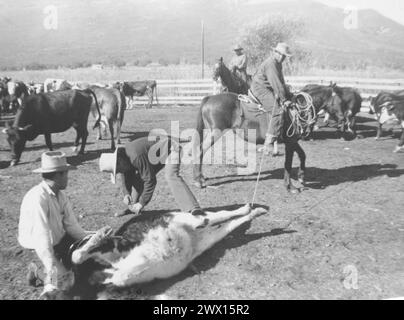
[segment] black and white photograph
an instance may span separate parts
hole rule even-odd
[[[393,0],[0,0],[0,191],[0,300],[158,300],[149,316],[195,317],[199,315],[255,316],[252,301],[295,300],[404,300],[404,1]],[[175,307],[167,301],[206,301],[198,305]]]

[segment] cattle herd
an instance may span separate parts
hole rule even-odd
[[[74,144],[76,152],[81,141],[80,153],[83,153],[88,135],[87,122],[90,112],[97,120],[94,127],[99,127],[98,140],[102,137],[101,125],[109,129],[111,140],[111,149],[115,149],[115,139],[114,124],[116,124],[116,140],[120,144],[120,132],[125,110],[133,108],[133,97],[146,95],[150,98],[146,108],[152,107],[154,94],[157,101],[157,84],[155,80],[149,81],[118,82],[107,85],[97,83],[91,84],[82,82],[72,83],[62,79],[48,79],[42,84],[26,83],[5,77],[0,79],[0,114],[11,113],[15,114],[14,123],[6,123],[5,132],[11,149],[11,166],[18,163],[25,145],[26,141],[31,141],[43,133],[48,148],[52,150],[51,134],[65,131],[74,126],[77,132],[77,137]],[[327,85],[308,84],[300,90],[312,96],[312,102],[316,111],[316,121],[323,113],[326,126],[330,118],[336,121],[338,125],[337,133],[342,137],[347,133],[356,136],[355,124],[357,114],[361,111],[362,101],[360,93],[355,88],[339,87],[334,83]],[[381,137],[383,124],[394,123],[401,125],[402,133],[399,143],[394,152],[398,152],[404,148],[404,90],[392,92],[381,92],[371,100],[370,113],[374,114],[379,126],[376,136],[377,139]],[[313,134],[317,125],[311,124],[309,137],[313,138]]]
[[[52,150],[51,134],[63,132],[72,127],[77,131],[77,137],[74,144],[76,153],[83,154],[88,134],[87,125],[89,114],[93,115],[96,120],[94,127],[99,129],[97,139],[102,139],[102,132],[101,125],[109,129],[111,140],[111,149],[115,150],[115,139],[114,124],[116,124],[116,135],[117,143],[120,144],[120,131],[124,116],[124,110],[133,108],[133,97],[146,95],[150,98],[146,108],[150,108],[155,94],[157,102],[156,81],[117,82],[110,85],[82,83],[71,83],[62,79],[48,79],[42,84],[36,84],[31,82],[27,84],[21,81],[13,81],[9,77],[0,78],[0,114],[15,114],[14,123],[6,122],[6,128],[2,131],[7,135],[7,139],[11,149],[11,166],[16,165],[19,161],[24,148],[27,141],[32,141],[39,135],[43,134],[48,148]],[[77,149],[81,141],[81,149]]]

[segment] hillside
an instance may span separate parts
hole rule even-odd
[[[67,65],[82,62],[95,63],[99,62],[106,63],[121,61],[132,63],[141,59],[196,62],[200,59],[201,19],[205,24],[205,55],[208,63],[223,55],[227,60],[232,53],[231,48],[237,38],[239,28],[245,23],[269,14],[282,14],[299,16],[306,21],[306,32],[299,40],[301,45],[313,51],[313,58],[318,66],[325,65],[348,66],[361,60],[363,64],[396,67],[404,66],[404,48],[401,43],[404,38],[404,27],[372,10],[359,11],[359,28],[355,30],[345,30],[344,25],[345,16],[343,10],[308,1],[251,4],[247,1],[239,1],[239,6],[229,5],[229,1],[205,0],[122,0],[118,1],[108,0],[71,1],[55,0],[51,3],[57,6],[59,17],[57,30],[45,30],[43,23],[45,16],[43,10],[49,4],[48,0],[17,0],[2,6],[0,13],[0,26],[2,31],[2,44],[0,48],[0,67],[11,66],[20,66],[35,63],[50,65]]]

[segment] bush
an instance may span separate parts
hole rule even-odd
[[[138,66],[141,67],[145,67],[151,63],[152,63],[152,60],[147,58],[143,58],[139,60],[139,62]]]
[[[126,66],[126,62],[122,60],[116,60],[117,61],[113,62],[113,65],[116,67],[121,68],[125,66]]]
[[[249,63],[253,68],[256,67],[266,59],[273,48],[280,42],[287,42],[293,52],[293,56],[288,67],[290,72],[296,71],[296,67],[298,66],[302,67],[304,64],[308,64],[311,58],[311,52],[304,49],[296,42],[296,38],[300,35],[304,33],[305,25],[304,21],[300,18],[277,15],[268,15],[252,23],[248,23],[241,28],[239,35],[239,42],[246,50],[249,59]]]
[[[31,63],[25,66],[26,71],[27,70],[45,70],[50,68],[47,65],[39,63]]]
[[[168,60],[164,58],[160,58],[158,61],[159,64],[163,66],[167,66],[169,65],[169,61]]]

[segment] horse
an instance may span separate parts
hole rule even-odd
[[[308,84],[299,91],[309,94],[312,100],[315,109],[316,117],[316,122],[320,114],[325,113],[324,121],[327,127],[329,124],[329,117],[333,118],[338,124],[337,136],[342,139],[345,135],[345,131],[349,121],[346,120],[345,111],[345,102],[344,102],[341,90],[335,83],[331,82],[328,86],[324,85],[312,84]],[[315,122],[309,129],[308,138],[313,139],[313,135]]]
[[[205,97],[202,101],[198,112],[196,134],[193,140],[193,147],[194,159],[199,158],[197,163],[193,163],[193,176],[195,181],[195,185],[201,188],[205,187],[205,179],[202,173],[202,168],[203,156],[226,131],[240,129],[244,130],[244,134],[242,138],[246,141],[253,143],[260,144],[264,143],[268,127],[268,116],[262,110],[259,114],[255,110],[259,108],[259,105],[251,103],[258,108],[250,108],[247,104],[240,101],[239,95],[232,93],[224,93]],[[302,94],[295,95],[294,102],[284,113],[283,136],[283,140],[285,144],[285,164],[284,183],[287,190],[294,194],[299,193],[301,189],[294,187],[291,181],[291,174],[294,151],[298,154],[300,161],[300,165],[298,173],[298,180],[304,186],[306,154],[298,142],[300,137],[307,134],[309,127],[315,119],[315,115],[314,106],[310,106],[309,115],[305,125],[301,126],[301,119],[306,116],[301,113],[304,108],[299,108]],[[207,139],[203,142],[203,131],[206,129],[211,130],[211,139]],[[247,131],[252,129],[256,130],[255,141],[247,135]]]
[[[235,93],[240,94],[247,94],[252,80],[250,75],[247,75],[247,82],[240,77],[236,74],[231,72],[224,63],[222,56],[215,65],[213,72],[213,80],[217,82],[219,81],[219,77],[226,91]]]
[[[251,85],[252,79],[251,75],[247,75],[247,83],[240,77],[236,74],[230,71],[224,63],[222,56],[215,65],[213,72],[213,80],[218,84],[217,88],[220,88],[218,93],[215,89],[215,94],[226,92],[232,92],[238,94],[248,94]],[[278,148],[278,144],[275,140],[273,155],[274,157],[279,155]]]

